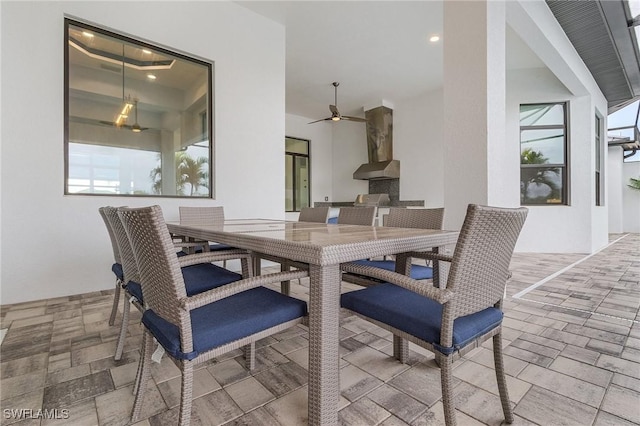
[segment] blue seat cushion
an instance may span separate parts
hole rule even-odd
[[[230,249],[236,249],[233,247],[225,244],[217,243],[211,243],[213,244],[209,244],[209,251],[212,252]],[[195,252],[198,253],[202,253],[203,251],[203,247],[201,246],[196,246],[195,248]]]
[[[124,280],[123,269],[121,264],[119,263],[114,263],[112,266],[112,271],[120,281],[123,281]]]
[[[225,244],[217,243],[213,243],[215,244],[210,244],[209,247],[210,251],[217,251],[230,249],[234,249],[234,247]]]
[[[503,317],[502,311],[496,308],[490,307],[479,312],[455,319],[453,327],[453,347],[441,347],[440,342],[440,337],[442,313],[442,305],[426,297],[421,296],[411,291],[389,283],[382,284],[343,294],[341,298],[341,306],[370,318],[381,322],[403,331],[431,344],[442,353],[447,355],[459,350],[480,336],[499,326]]]
[[[328,219],[327,223],[332,224],[337,224],[338,222],[338,217],[332,217],[328,218]]]
[[[411,264],[411,272],[410,274],[411,278],[418,280],[429,279],[433,279],[433,268],[423,265],[415,264]],[[395,272],[395,261],[391,260],[360,260],[353,262],[362,265],[375,267],[383,269],[390,271]]]
[[[177,359],[194,359],[199,354],[297,318],[307,315],[307,305],[304,301],[287,296],[264,287],[258,287],[234,295],[196,309],[191,312],[191,320],[193,335],[193,352],[183,353],[181,349],[180,335],[178,327],[165,320],[149,309],[143,315],[142,322],[170,355]]]
[[[242,279],[241,275],[218,266],[208,263],[189,266],[182,268],[183,277],[185,282],[186,292],[189,297],[217,287]],[[141,303],[143,302],[141,286],[137,282],[130,281],[126,287],[128,292],[137,298]]]

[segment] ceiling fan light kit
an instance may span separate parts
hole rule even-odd
[[[331,116],[326,118],[313,121],[307,124],[316,123],[322,121],[339,121],[343,120],[359,122],[366,122],[366,119],[358,117],[348,116],[340,114],[337,105],[337,89],[340,83],[338,82],[333,82],[332,84],[334,87],[334,105],[328,105],[331,112]]]

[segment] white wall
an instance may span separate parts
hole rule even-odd
[[[333,148],[332,141],[332,129],[330,124],[321,122],[310,125],[308,123],[314,119],[288,114],[285,116],[286,122],[286,136],[310,140],[311,174],[311,206],[315,202],[324,201],[327,196],[331,201],[333,198],[332,161],[333,163],[332,152]],[[287,220],[297,220],[299,213],[286,213]]]
[[[608,159],[605,172],[606,176],[605,180],[606,202],[608,209],[608,228],[610,233],[622,233],[624,228],[623,221],[623,176],[622,172],[623,162],[623,152],[622,147],[618,146],[608,147]]]
[[[5,304],[112,288],[114,279],[110,269],[112,257],[109,239],[97,209],[104,205],[162,205],[167,220],[176,220],[178,205],[223,205],[227,217],[284,217],[284,155],[285,33],[283,27],[230,2],[155,2],[151,8],[149,2],[1,2],[2,94],[1,164],[2,240],[1,303]],[[215,62],[215,158],[216,200],[200,200],[87,196],[64,196],[63,113],[63,19],[66,14],[174,49],[190,53]]]
[[[366,137],[366,123],[344,121],[322,124],[332,127],[333,149],[333,163],[332,167],[333,175],[333,197],[329,201],[354,201],[358,194],[368,193],[368,181],[353,179],[353,172],[362,164],[368,162],[367,144]]]
[[[640,179],[640,162],[629,162],[623,164],[622,177],[623,211],[624,220],[623,229],[624,232],[640,233],[640,191],[628,187],[629,182],[629,178]]]

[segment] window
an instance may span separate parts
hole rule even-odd
[[[288,212],[296,212],[301,210],[301,208],[310,206],[310,194],[309,179],[310,175],[309,140],[285,137],[285,163],[286,167],[285,176],[285,188],[286,192],[285,203],[285,210]]]
[[[520,180],[521,205],[568,205],[567,176],[567,107],[566,103],[554,103],[552,104],[529,104],[520,106],[521,182]]]
[[[596,112],[595,119],[595,133],[594,137],[595,143],[595,206],[604,206],[604,175],[603,171],[604,169],[603,158],[604,154],[603,140],[603,129],[602,124],[603,118]]]
[[[84,195],[134,195],[211,198],[213,194],[212,105],[212,64],[80,22],[65,18],[65,194]]]

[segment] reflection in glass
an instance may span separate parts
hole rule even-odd
[[[211,125],[212,109],[211,80],[212,68],[211,64],[71,20],[65,20],[67,41],[66,62],[66,159],[65,194],[101,194],[212,197],[212,160]]]
[[[565,104],[520,105],[520,137],[521,149],[520,158],[521,178],[520,185],[522,205],[545,204],[567,204],[567,196],[566,169],[568,161],[567,156],[566,128],[565,119],[566,115]]]
[[[286,211],[300,211],[302,207],[310,207],[310,191],[309,180],[310,176],[309,167],[309,140],[286,137],[285,142],[285,207]]]
[[[523,130],[521,133],[521,153],[528,149],[539,153],[547,159],[546,163],[558,164],[564,162],[564,133],[563,129],[545,129],[541,130]]]
[[[532,105],[521,105],[520,112],[520,122],[521,126],[532,126],[555,125],[564,125],[564,108],[563,104],[534,104]]]
[[[520,184],[521,190],[521,204],[525,205],[540,204],[562,204],[563,182],[562,173],[562,169],[558,167],[521,167],[521,180]]]

